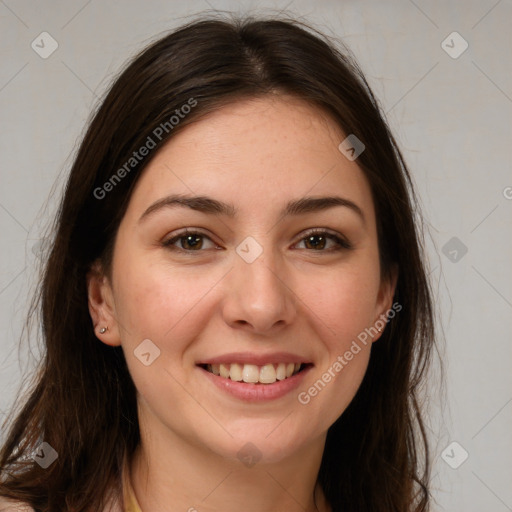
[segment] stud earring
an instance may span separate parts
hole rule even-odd
[[[103,327],[99,330],[100,334],[104,334],[107,331],[108,327]]]

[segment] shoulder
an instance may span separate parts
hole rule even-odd
[[[34,512],[34,509],[24,502],[12,500],[4,497],[0,495],[0,512]]]
[[[36,512],[33,508],[25,502],[18,501],[10,499],[0,496],[0,512]],[[121,500],[114,500],[105,508],[104,512],[123,512],[123,508]]]
[[[0,495],[0,512],[36,512],[34,508],[30,506],[27,502],[12,499]],[[124,512],[123,498],[114,492],[101,512]]]

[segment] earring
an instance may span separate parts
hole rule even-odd
[[[99,330],[100,334],[104,334],[107,331],[108,327],[103,327]]]

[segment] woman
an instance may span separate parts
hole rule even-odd
[[[429,503],[429,453],[417,394],[434,347],[432,304],[418,230],[414,220],[414,193],[407,168],[358,65],[311,28],[292,20],[210,19],[192,22],[158,41],[138,55],[114,83],[91,122],[72,167],[60,211],[40,293],[46,353],[30,396],[13,422],[0,455],[0,492],[5,510],[20,503],[35,511],[231,511],[427,511]]]

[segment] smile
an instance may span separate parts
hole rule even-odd
[[[204,369],[213,374],[237,382],[242,382],[256,384],[273,384],[277,381],[282,381],[300,372],[307,365],[299,363],[268,363],[261,366],[253,364],[226,363],[216,364],[209,364],[201,365]]]
[[[244,364],[240,363],[227,364],[221,363],[198,364],[197,367],[210,383],[223,392],[245,402],[264,402],[283,398],[299,387],[308,373],[315,366],[310,363],[269,363],[261,365],[251,364]],[[279,381],[278,376],[283,377],[283,366],[284,368],[284,378]],[[213,372],[218,370],[218,375]],[[225,376],[221,376],[221,370]],[[233,370],[233,377],[230,376]]]

